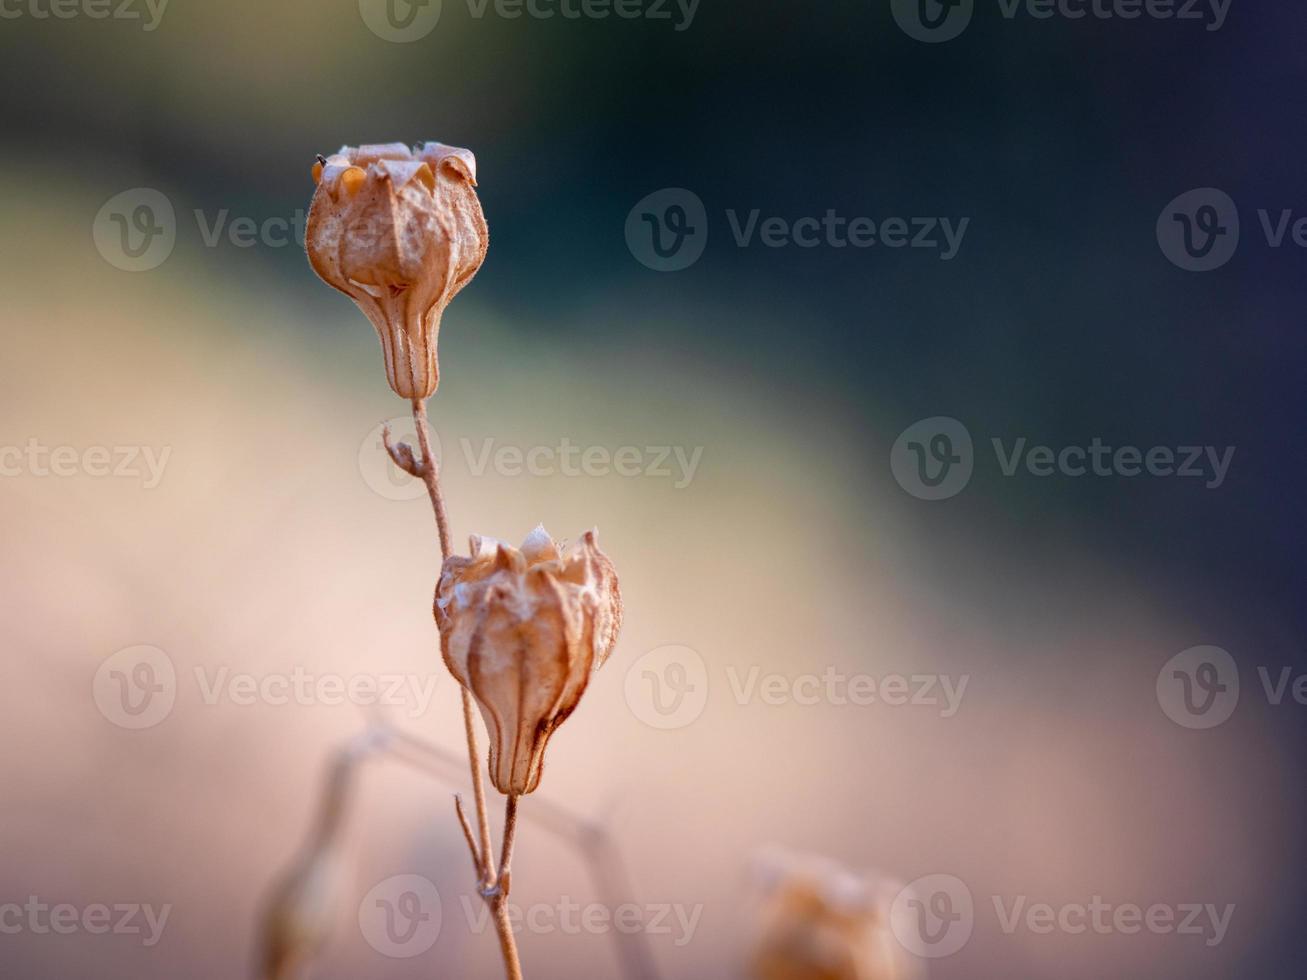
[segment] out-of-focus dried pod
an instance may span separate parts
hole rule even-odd
[[[453,556],[445,561],[436,591],[435,614],[440,629],[444,659],[452,675],[476,698],[490,735],[490,776],[497,789],[508,796],[530,793],[538,786],[548,739],[577,706],[593,671],[606,661],[619,635],[622,613],[620,589],[612,562],[598,549],[596,531],[589,531],[565,553],[541,526],[536,528],[518,550],[489,538],[472,536],[469,557]]]
[[[305,246],[313,269],[325,282],[351,297],[372,322],[381,341],[389,384],[398,395],[409,400],[429,397],[438,387],[438,336],[443,311],[452,298],[472,279],[484,260],[488,245],[488,231],[476,191],[476,161],[471,151],[430,142],[412,149],[400,143],[342,148],[340,152],[322,159],[313,169],[318,184],[308,216]]]
[[[346,869],[342,843],[342,825],[352,789],[355,757],[347,753],[335,762],[324,790],[318,822],[307,846],[301,855],[271,891],[262,921],[261,940],[261,976],[266,980],[291,980],[325,946],[339,912],[339,898]]]
[[[765,892],[761,924],[751,963],[752,975],[757,980],[919,980],[922,974],[916,961],[899,945],[890,928],[890,909],[897,885],[874,876],[855,874],[833,861],[815,856],[773,851],[759,861]]]

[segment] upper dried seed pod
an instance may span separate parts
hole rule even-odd
[[[539,784],[547,740],[577,706],[592,674],[610,655],[621,627],[622,603],[613,563],[598,549],[595,531],[588,532],[565,555],[542,527],[537,527],[518,550],[489,538],[471,537],[471,557],[453,556],[445,561],[436,592],[435,613],[440,629],[444,659],[453,676],[477,699],[490,736],[490,776],[497,789],[508,796],[531,793]]]
[[[318,184],[307,219],[306,248],[312,268],[325,282],[351,297],[371,320],[381,340],[389,383],[396,393],[406,399],[425,399],[435,392],[438,384],[437,340],[443,309],[482,266],[488,246],[488,230],[476,192],[476,161],[471,151],[430,142],[414,149],[395,143],[342,148],[340,152],[319,160],[313,171]]]

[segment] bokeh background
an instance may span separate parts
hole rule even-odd
[[[883,0],[804,5],[702,0],[691,20],[509,18],[446,0],[434,31],[398,44],[370,29],[356,0],[172,0],[158,20],[41,17],[42,0],[22,0],[0,19],[4,175],[0,180],[0,447],[145,447],[168,456],[161,478],[40,475],[22,461],[1,477],[0,902],[170,904],[164,936],[0,934],[0,972],[9,977],[228,978],[249,974],[262,895],[305,838],[328,757],[364,725],[356,705],[207,702],[197,676],[388,675],[433,679],[431,705],[397,712],[397,724],[458,752],[457,690],[440,668],[429,600],[438,562],[429,505],[386,468],[374,427],[407,411],[387,388],[373,331],[351,304],[316,281],[293,234],[205,240],[218,221],[293,222],[309,203],[313,155],[346,143],[435,139],[474,148],[492,241],[487,265],[444,317],[441,388],[432,404],[454,530],[520,540],[538,521],[569,539],[594,524],[622,573],[628,622],[616,654],[551,746],[541,798],[607,824],[626,855],[635,901],[703,908],[692,938],[649,937],[663,977],[741,977],[755,922],[753,856],[769,843],[821,853],[900,882],[949,873],[976,898],[974,935],[959,953],[929,962],[930,977],[1290,977],[1301,961],[1304,705],[1267,698],[1256,669],[1303,671],[1304,249],[1266,245],[1255,209],[1302,211],[1305,11],[1235,0],[1219,31],[1190,21],[1004,18],[997,3],[979,3],[965,33],[940,45],[909,38]],[[319,978],[497,976],[493,938],[471,934],[461,905],[471,877],[448,797],[464,787],[381,762],[368,768],[350,818],[351,887]],[[1031,444],[1237,447],[1223,486],[1183,479],[1004,476],[988,446],[1025,437]],[[956,258],[918,249],[737,246],[726,213],[970,218]],[[1234,904],[1229,931],[1212,947],[1199,936],[1004,932],[992,901]],[[825,673],[968,677],[961,707],[764,703],[734,692],[751,671],[794,678]],[[484,448],[555,446],[702,449],[693,477],[523,474],[475,465]],[[364,942],[355,910],[369,888],[398,873],[429,877],[444,898],[441,937],[423,957],[389,959]],[[1240,204],[1244,238],[1228,265],[1207,274],[1178,269],[1159,248],[1154,226],[1169,200],[1216,186]],[[935,415],[959,419],[975,439],[975,473],[963,492],[936,502],[905,493],[889,466],[898,433]],[[1158,704],[1157,675],[1172,656],[1200,644],[1229,650],[1243,682],[1238,709],[1210,731],[1177,725]],[[688,269],[662,273],[639,262],[624,233],[633,206],[662,187],[691,190],[706,206],[707,247]],[[176,667],[175,706],[156,726],[134,731],[112,723],[94,697],[108,657],[146,644]],[[106,201],[135,188],[155,189],[175,208],[175,249],[157,268],[130,273],[103,250]],[[513,882],[521,905],[596,900],[582,860],[528,815]],[[666,729],[640,700],[642,657],[670,646],[694,650],[701,712]],[[520,938],[530,977],[619,976],[609,937],[544,931]]]

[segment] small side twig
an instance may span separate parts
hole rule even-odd
[[[483,860],[474,837],[473,832],[465,812],[461,795],[455,794],[454,798],[456,814],[473,858],[474,867],[479,879],[484,873]]]
[[[573,846],[586,864],[602,902],[613,909],[635,896],[621,851],[603,820],[583,817],[537,793],[530,809],[522,812],[535,825]],[[396,727],[381,715],[369,715],[368,735],[354,743],[366,751],[380,752],[435,779],[454,779],[465,769],[462,758],[452,751]],[[626,933],[613,929],[612,934],[623,975],[628,980],[655,980],[659,977],[646,934],[642,931]],[[482,866],[478,858],[474,835],[462,797],[456,794],[454,806],[479,875]],[[512,818],[506,813],[505,829],[507,845],[510,825],[514,841],[518,824],[515,806]],[[493,899],[499,890],[497,883],[479,890],[485,899]],[[501,864],[511,874],[512,846]]]

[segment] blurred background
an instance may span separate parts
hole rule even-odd
[[[1093,8],[839,0],[818,7],[725,0],[604,4],[251,0],[7,0],[0,8],[4,175],[0,182],[0,597],[5,683],[0,686],[0,972],[9,977],[228,978],[251,974],[262,898],[309,833],[330,755],[363,728],[366,703],[331,686],[370,681],[395,724],[456,755],[461,746],[457,688],[441,667],[429,603],[439,561],[429,504],[381,452],[377,426],[408,411],[387,387],[375,335],[356,307],[315,279],[301,249],[314,155],[361,142],[439,140],[474,149],[492,245],[484,269],[444,315],[440,389],[430,405],[457,544],[474,532],[518,542],[539,521],[563,539],[596,525],[621,574],[628,616],[617,651],[551,745],[542,789],[524,802],[513,901],[543,911],[519,938],[528,977],[621,976],[612,927],[568,931],[555,910],[603,902],[581,856],[530,814],[536,801],[605,823],[621,849],[660,977],[745,977],[760,925],[756,854],[772,845],[825,855],[889,889],[919,881],[941,917],[910,945],[931,977],[1290,977],[1301,960],[1304,690],[1304,386],[1303,86],[1307,15],[1294,5],[1198,3],[1167,19],[1124,3]],[[466,787],[380,760],[365,769],[349,815],[349,879],[331,944],[310,977],[497,977],[494,935],[479,918],[449,795]],[[439,892],[440,930],[418,949],[378,942],[366,912],[376,888],[415,874]],[[1149,473],[1112,454],[1105,475],[1074,474],[1062,449],[1201,449],[1198,477]],[[1076,929],[1074,912],[1093,903],[1170,910],[1176,927]],[[96,928],[88,909],[141,906],[133,928]],[[1017,448],[1050,447],[1046,459],[1007,463]],[[37,905],[74,909],[59,929]]]

